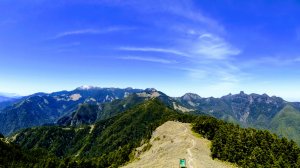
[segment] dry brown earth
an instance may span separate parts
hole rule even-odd
[[[197,134],[192,132],[190,124],[171,121],[169,121],[157,128],[153,134],[149,144],[152,144],[151,148],[144,152],[141,151],[147,146],[147,143],[140,147],[136,149],[136,157],[132,162],[123,167],[125,168],[179,168],[179,158],[185,158],[187,163],[187,168],[219,168],[236,167],[229,163],[217,160],[213,160],[210,156],[210,146],[211,142],[209,140],[202,138]]]

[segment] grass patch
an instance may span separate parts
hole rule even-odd
[[[192,131],[192,135],[198,138],[203,138],[203,136],[201,134],[197,133],[193,130]]]
[[[152,144],[148,143],[143,147],[142,152],[148,151],[152,146]]]

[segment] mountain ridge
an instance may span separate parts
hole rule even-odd
[[[0,128],[0,132],[6,135],[10,134],[19,129],[29,127],[35,126],[39,126],[45,124],[53,123],[60,117],[66,114],[71,113],[76,110],[77,106],[82,103],[92,102],[101,103],[110,102],[117,99],[123,98],[132,93],[141,92],[141,89],[135,89],[103,88],[99,88],[92,90],[82,90],[64,91],[54,92],[49,94],[45,93],[38,93],[28,96],[24,97],[18,101],[3,108],[0,112],[0,123],[4,123]]]
[[[242,128],[237,125],[219,120],[213,117],[189,115],[173,110],[157,97],[150,99],[115,116],[108,119],[98,121],[91,125],[67,126],[45,126],[23,129],[12,136],[7,138],[15,146],[22,150],[21,152],[25,157],[30,156],[36,156],[25,161],[15,157],[4,156],[0,155],[0,160],[5,159],[4,166],[9,167],[108,167],[113,168],[122,166],[134,156],[137,148],[141,146],[145,146],[144,151],[151,148],[151,136],[157,134],[154,131],[168,121],[173,121],[173,123],[191,123],[192,129],[203,137],[211,141],[211,155],[206,154],[207,159],[214,162],[212,159],[216,158],[220,160],[231,162],[243,167],[295,167],[300,164],[300,149],[293,141],[289,141],[285,138],[281,138],[267,131],[257,130],[250,128]],[[186,134],[189,128],[185,127],[189,124],[183,124],[184,130],[180,129],[176,133],[170,133],[173,135],[183,136],[183,138],[175,141],[165,140],[172,146],[180,140],[182,145],[189,145],[186,149],[188,165],[192,168],[192,165],[198,164],[199,160],[192,157],[202,153],[195,144],[196,139],[191,137],[191,133]],[[163,138],[169,138],[169,134],[163,134],[159,137],[155,137],[152,141],[159,141]],[[174,166],[178,164],[178,160],[173,159]],[[8,146],[0,143],[0,144],[0,148]],[[11,151],[10,155],[14,156],[16,153]]]
[[[281,136],[285,136],[296,141],[300,146],[300,132],[297,128],[297,124],[298,118],[294,116],[300,115],[300,102],[288,102],[279,97],[273,96],[269,96],[265,94],[260,95],[255,93],[247,94],[242,91],[237,94],[229,94],[218,98],[210,97],[206,98],[193,93],[187,93],[180,97],[171,97],[153,88],[140,89],[126,88],[122,89],[118,88],[104,88],[92,86],[79,87],[72,91],[64,91],[54,92],[49,94],[45,93],[37,93],[20,99],[1,110],[1,102],[0,105],[0,122],[4,123],[0,128],[0,132],[6,135],[10,134],[20,129],[35,126],[39,126],[47,124],[55,124],[67,126],[67,125],[74,126],[84,124],[91,124],[96,121],[108,118],[118,114],[144,101],[153,97],[158,97],[168,106],[177,111],[199,115],[207,115],[238,124],[244,127],[253,127],[259,129],[267,129]],[[292,106],[294,109],[292,115],[285,116],[284,121],[280,117],[276,117],[279,112],[287,106]],[[294,122],[289,123],[290,133],[280,131],[287,125],[287,122],[292,120]],[[296,118],[296,121],[291,118]]]
[[[23,149],[30,150],[47,149],[49,154],[53,154],[59,157],[68,157],[70,156],[77,159],[98,159],[97,163],[99,167],[115,167],[124,163],[129,160],[129,156],[132,150],[140,144],[142,140],[148,139],[156,127],[169,120],[174,120],[178,117],[179,113],[170,109],[156,98],[151,98],[141,104],[111,118],[104,120],[98,121],[93,125],[83,125],[79,127],[69,127],[48,126],[23,129],[10,138],[15,143],[23,147]]]

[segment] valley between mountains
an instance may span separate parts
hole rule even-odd
[[[127,88],[123,89],[117,88],[104,88],[88,86],[81,86],[72,91],[61,91],[48,94],[44,93],[38,93],[28,96],[16,99],[0,102],[0,133],[7,135],[11,135],[20,129],[38,126],[47,125],[74,126],[85,124],[91,124],[97,121],[109,118],[123,112],[128,109],[148,99],[156,97],[160,99],[167,106],[184,113],[199,115],[207,115],[215,117],[222,120],[238,124],[243,127],[252,127],[258,129],[266,129],[282,137],[286,137],[295,141],[300,145],[300,102],[288,102],[279,97],[273,96],[253,94],[245,94],[243,91],[238,94],[231,94],[218,98],[211,97],[207,98],[203,98],[196,94],[188,93],[180,97],[170,97],[162,92],[152,88],[144,89],[139,89]]]
[[[80,87],[72,91],[63,91],[51,93],[38,93],[28,96],[6,101],[0,103],[0,130],[6,137],[1,135],[0,146],[0,165],[4,167],[137,167],[177,167],[181,158],[185,158],[188,167],[231,167],[235,166],[244,167],[300,167],[300,150],[299,146],[300,138],[300,103],[294,102],[288,102],[279,97],[265,95],[239,93],[234,95],[230,94],[219,98],[203,98],[195,94],[188,93],[180,97],[171,97],[158,90],[151,88],[146,89],[85,87]]]

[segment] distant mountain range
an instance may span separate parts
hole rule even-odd
[[[300,102],[289,102],[282,99],[282,98],[273,96],[271,97],[266,94],[261,95],[255,94],[245,94],[243,91],[238,94],[231,94],[224,96],[220,98],[203,98],[196,94],[188,93],[183,96],[175,99],[184,107],[194,110],[190,113],[199,114],[205,114],[216,117],[216,118],[231,122],[236,123],[244,127],[251,127],[259,129],[266,129],[283,137],[287,137],[294,140],[300,145]]]
[[[0,93],[0,102],[9,101],[15,100],[21,98],[20,96],[15,96],[9,97],[11,96],[1,95]]]
[[[0,133],[0,166],[9,167],[82,167],[118,167],[128,161],[131,151],[140,146],[141,143],[150,137],[155,128],[169,120],[174,120],[179,118],[180,113],[169,108],[163,103],[156,99],[151,99],[129,109],[125,112],[105,120],[98,121],[90,125],[81,125],[76,127],[72,126],[44,126],[24,129],[13,136],[3,141],[3,137]],[[22,150],[18,147],[21,146]]]
[[[0,102],[8,101],[12,99],[13,98],[2,96],[0,94]]]
[[[169,150],[170,144],[177,146],[181,143],[186,145],[179,146],[187,155],[178,154],[182,156],[190,155],[186,159],[187,162],[204,161],[201,157],[197,157],[200,151],[194,149],[199,147],[195,143],[196,140],[199,145],[207,145],[211,146],[211,151],[205,151],[208,157],[217,158],[220,160],[237,164],[229,167],[299,167],[300,163],[300,149],[295,143],[284,138],[280,138],[271,134],[267,131],[261,131],[253,129],[244,129],[230,123],[219,120],[213,117],[191,115],[174,110],[163,101],[162,97],[158,96],[158,92],[153,92],[149,94],[143,92],[142,95],[148,97],[141,103],[107,119],[96,121],[92,124],[80,124],[76,126],[43,126],[28,128],[17,132],[10,137],[4,138],[0,133],[0,167],[64,167],[71,168],[75,167],[82,168],[97,168],[101,167],[112,168],[121,167],[129,163],[139,161],[143,156],[144,152],[148,151],[157,157],[152,158],[156,165],[143,164],[142,167],[161,167],[157,162],[157,158],[163,155],[173,160],[177,160],[178,157],[174,158],[174,150],[161,151],[165,148],[155,148],[155,143],[161,144]],[[171,139],[167,129],[158,128],[165,134],[150,140],[152,135],[157,135],[158,127],[167,122],[165,121],[174,121],[179,124],[191,123],[194,133],[189,135],[185,132],[190,131],[186,124],[185,129],[168,128],[178,133],[181,139]],[[81,111],[84,119],[88,119],[93,110],[98,110],[91,107],[86,110]],[[177,163],[166,159],[169,166],[177,167]],[[203,137],[206,138],[205,142],[199,142]],[[215,166],[215,164],[210,163],[210,166]],[[210,139],[211,145],[207,144]],[[80,115],[76,118],[80,120]]]
[[[22,97],[14,97],[0,96],[0,111],[9,106],[20,100]]]
[[[17,130],[34,126],[40,126],[46,124],[52,124],[56,122],[59,118],[72,113],[82,104],[90,104],[99,105],[103,103],[110,102],[117,99],[122,99],[129,95],[133,93],[141,92],[143,90],[128,88],[124,89],[110,88],[86,88],[80,87],[72,91],[65,91],[55,92],[50,94],[42,93],[37,93],[23,98],[13,104],[8,106],[0,111],[0,123],[4,123],[0,127],[0,132],[6,135],[10,134]]]
[[[179,112],[200,115],[207,115],[238,124],[244,127],[252,127],[260,129],[267,129],[281,136],[287,137],[295,141],[300,145],[300,103],[286,101],[279,97],[254,94],[246,94],[242,92],[233,95],[231,94],[218,98],[208,97],[210,98],[203,98],[196,94],[188,93],[180,97],[170,97],[156,89],[110,88],[90,87],[84,86],[71,91],[62,91],[49,94],[43,93],[38,93],[18,99],[4,105],[0,106],[0,132],[6,135],[11,134],[20,129],[36,126],[47,125],[75,126],[87,124],[93,124],[94,122],[109,118],[125,111],[153,97],[157,97],[167,106]]]
[[[7,101],[11,99],[10,97],[1,96],[0,94],[0,102]]]
[[[12,93],[0,92],[0,96],[8,98],[16,98],[23,97],[15,93]]]

